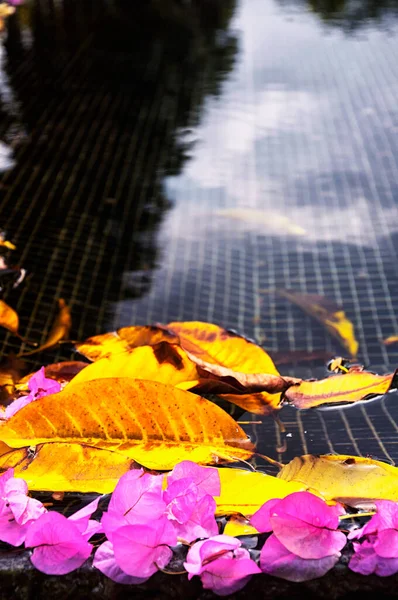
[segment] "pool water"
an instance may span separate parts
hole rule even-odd
[[[41,342],[52,325],[58,297],[64,297],[72,308],[74,340],[123,326],[175,320],[210,320],[255,338],[271,351],[326,350],[333,354],[345,353],[317,322],[271,292],[282,287],[324,295],[341,303],[356,329],[360,362],[379,373],[394,369],[398,363],[398,345],[386,348],[380,340],[398,332],[398,106],[398,1],[212,0],[134,2],[116,0],[30,0],[8,22],[0,51],[0,225],[18,248],[13,260],[29,272],[26,281],[6,298],[21,315],[21,333]],[[368,455],[388,461],[398,461],[398,393],[384,399],[345,410],[299,412],[287,408],[281,413],[288,430],[288,450],[283,460],[304,452],[331,452]],[[279,435],[271,419],[247,428],[262,452],[274,455]],[[323,377],[326,371],[316,363],[283,366],[282,372],[303,377]],[[67,346],[31,358],[31,367],[72,356]],[[18,339],[1,333],[2,353],[20,351]]]

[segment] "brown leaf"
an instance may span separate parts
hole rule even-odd
[[[298,385],[290,387],[285,393],[284,399],[291,403],[297,408],[302,409],[306,409],[328,404],[336,405],[356,402],[385,394],[390,390],[396,373],[384,375],[378,375],[364,371],[358,371],[354,369],[345,374],[332,376],[326,379],[315,381],[303,381]]]
[[[293,290],[278,290],[277,293],[298,306],[308,314],[316,319],[325,326],[331,335],[338,339],[344,347],[350,353],[351,357],[356,357],[358,350],[358,343],[355,337],[353,324],[348,320],[342,307],[336,304],[334,301],[319,295],[299,293]]]
[[[25,367],[24,361],[11,354],[6,360],[4,360],[0,366],[0,404],[8,404],[7,400],[11,398],[15,390],[16,383],[20,380],[21,374]]]
[[[149,468],[161,470],[171,469],[177,462],[187,459],[204,464],[251,458],[254,448],[244,432],[228,414],[214,404],[193,394],[157,382],[116,378],[92,381],[76,385],[69,384],[60,393],[44,397],[24,407],[0,427],[0,439],[11,447],[17,448],[47,443],[78,443],[115,451]]]
[[[299,350],[297,351],[275,352],[271,351],[270,353],[271,357],[276,365],[292,364],[305,362],[316,361],[327,362],[332,356],[331,352],[326,351],[322,350],[309,352],[304,350]]]
[[[70,309],[62,298],[58,300],[59,311],[54,323],[44,344],[33,350],[22,354],[19,356],[29,356],[51,348],[58,344],[62,340],[68,338],[72,323],[71,318]]]
[[[321,456],[306,455],[295,458],[278,473],[277,478],[303,485],[308,489],[319,494],[326,500],[332,500],[339,501],[354,507],[373,507],[374,500],[381,499],[398,502],[398,468],[382,462],[367,458],[342,455],[325,455]]]

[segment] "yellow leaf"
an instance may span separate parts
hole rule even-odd
[[[232,515],[226,524],[223,531],[223,535],[228,535],[234,537],[246,535],[255,535],[259,533],[254,527],[249,524],[249,520],[244,517],[240,515]]]
[[[333,500],[342,502],[354,507],[372,507],[375,500],[380,499],[398,501],[398,468],[385,463],[368,458],[340,455],[325,455],[321,456],[305,455],[295,458],[278,473],[277,478],[288,482],[306,486],[311,492],[315,491],[326,500]]]
[[[171,344],[178,344],[178,338],[158,327],[154,326],[134,326],[122,328],[114,332],[103,334],[89,338],[83,342],[76,344],[76,349],[86,357],[93,361],[105,358],[128,351],[141,346],[153,346],[161,342],[167,341]]]
[[[31,448],[10,449],[4,444],[0,445],[0,473],[11,467],[15,468],[15,476],[25,479],[30,491],[71,492],[95,492],[105,494],[113,491],[120,477],[134,466],[134,462],[122,454],[77,443],[47,443]],[[4,452],[1,446],[6,447]]]
[[[48,442],[79,443],[118,452],[149,468],[161,470],[171,469],[177,463],[185,459],[204,464],[215,463],[222,461],[246,460],[252,456],[254,448],[244,432],[228,414],[211,402],[185,391],[153,381],[134,380],[129,378],[117,379],[113,378],[87,382],[74,386],[70,384],[60,393],[44,397],[24,407],[0,427],[0,439],[11,447],[19,448]]]
[[[162,342],[154,346],[142,346],[127,351],[123,351],[98,360],[88,366],[72,379],[69,386],[78,384],[83,382],[112,377],[125,377],[138,378],[175,385],[192,381],[194,385],[198,376],[196,365],[190,361],[186,354],[179,346],[172,345]],[[188,384],[187,389],[192,386]]]
[[[393,335],[383,340],[383,343],[388,346],[389,345],[395,344],[398,343],[398,335]]]
[[[283,498],[289,494],[298,491],[306,489],[305,484],[294,482],[288,482],[273,476],[258,472],[240,469],[224,468],[220,468],[219,472],[221,483],[221,495],[215,498],[217,504],[216,515],[223,515],[239,513],[245,516],[251,516],[267,501],[274,498]]]
[[[328,404],[333,404],[352,403],[382,395],[388,392],[391,387],[395,374],[379,375],[364,371],[354,371],[345,374],[332,376],[326,379],[317,381],[303,381],[298,385],[290,387],[285,393],[284,399],[300,409],[306,409]]]
[[[29,356],[53,347],[59,342],[64,339],[67,339],[72,325],[70,310],[63,299],[61,297],[58,301],[59,311],[54,323],[44,344],[33,350],[22,354],[19,356]]]
[[[278,294],[284,297],[301,308],[308,314],[316,319],[325,326],[329,333],[340,341],[353,358],[356,356],[358,351],[358,343],[355,337],[353,324],[347,318],[343,309],[333,301],[320,295],[299,293],[293,290],[278,290]]]

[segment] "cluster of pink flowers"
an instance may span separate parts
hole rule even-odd
[[[268,500],[253,516],[250,522],[260,534],[269,534],[260,550],[248,550],[243,540],[223,534],[215,517],[216,505],[214,497],[221,494],[218,470],[186,461],[176,465],[168,475],[146,473],[143,469],[132,470],[121,477],[112,495],[107,509],[99,521],[90,518],[98,508],[100,497],[68,518],[54,511],[48,511],[42,502],[28,496],[28,486],[23,479],[15,478],[13,468],[0,475],[0,540],[14,546],[25,545],[31,552],[31,560],[36,568],[47,574],[66,574],[82,566],[93,553],[93,566],[117,583],[136,584],[144,582],[156,572],[167,568],[178,546],[187,546],[187,553],[183,565],[189,577],[199,576],[204,587],[222,596],[240,590],[254,574],[264,573],[291,581],[298,582],[321,577],[337,563],[348,540],[353,540],[354,553],[349,562],[350,569],[362,574],[391,575],[398,572],[398,504],[390,501],[376,501],[377,512],[364,527],[352,530],[347,537],[338,527],[345,510],[341,504],[328,505],[320,498],[308,492],[295,492],[282,499]],[[25,405],[46,395],[60,391],[60,385],[51,379],[46,379],[43,367],[29,381],[29,395],[16,399],[0,418],[8,419]],[[97,534],[102,534],[104,541],[99,545],[89,541]]]

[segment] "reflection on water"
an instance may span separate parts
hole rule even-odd
[[[214,321],[262,340],[270,350],[343,351],[319,326],[297,308],[268,292],[280,288],[325,295],[342,304],[357,331],[361,362],[383,372],[398,363],[398,347],[385,348],[379,340],[398,331],[397,216],[398,176],[398,86],[396,2],[307,2],[303,0],[204,0],[132,3],[127,0],[32,1],[10,23],[5,72],[19,104],[18,118],[28,133],[15,147],[16,166],[1,177],[0,200],[2,225],[19,247],[18,261],[32,274],[22,291],[10,298],[22,313],[22,329],[32,337],[40,337],[50,325],[55,297],[62,296],[70,300],[75,320],[73,336],[80,338],[103,330],[136,323],[192,319]],[[392,396],[382,403],[329,413],[284,411],[291,437],[290,451],[372,453],[381,458],[396,457],[397,412]],[[269,423],[255,430],[269,451],[278,442]],[[311,366],[286,370],[300,376],[322,376],[324,372]],[[8,131],[15,116],[5,112],[3,130]],[[7,338],[8,348],[16,341]]]

